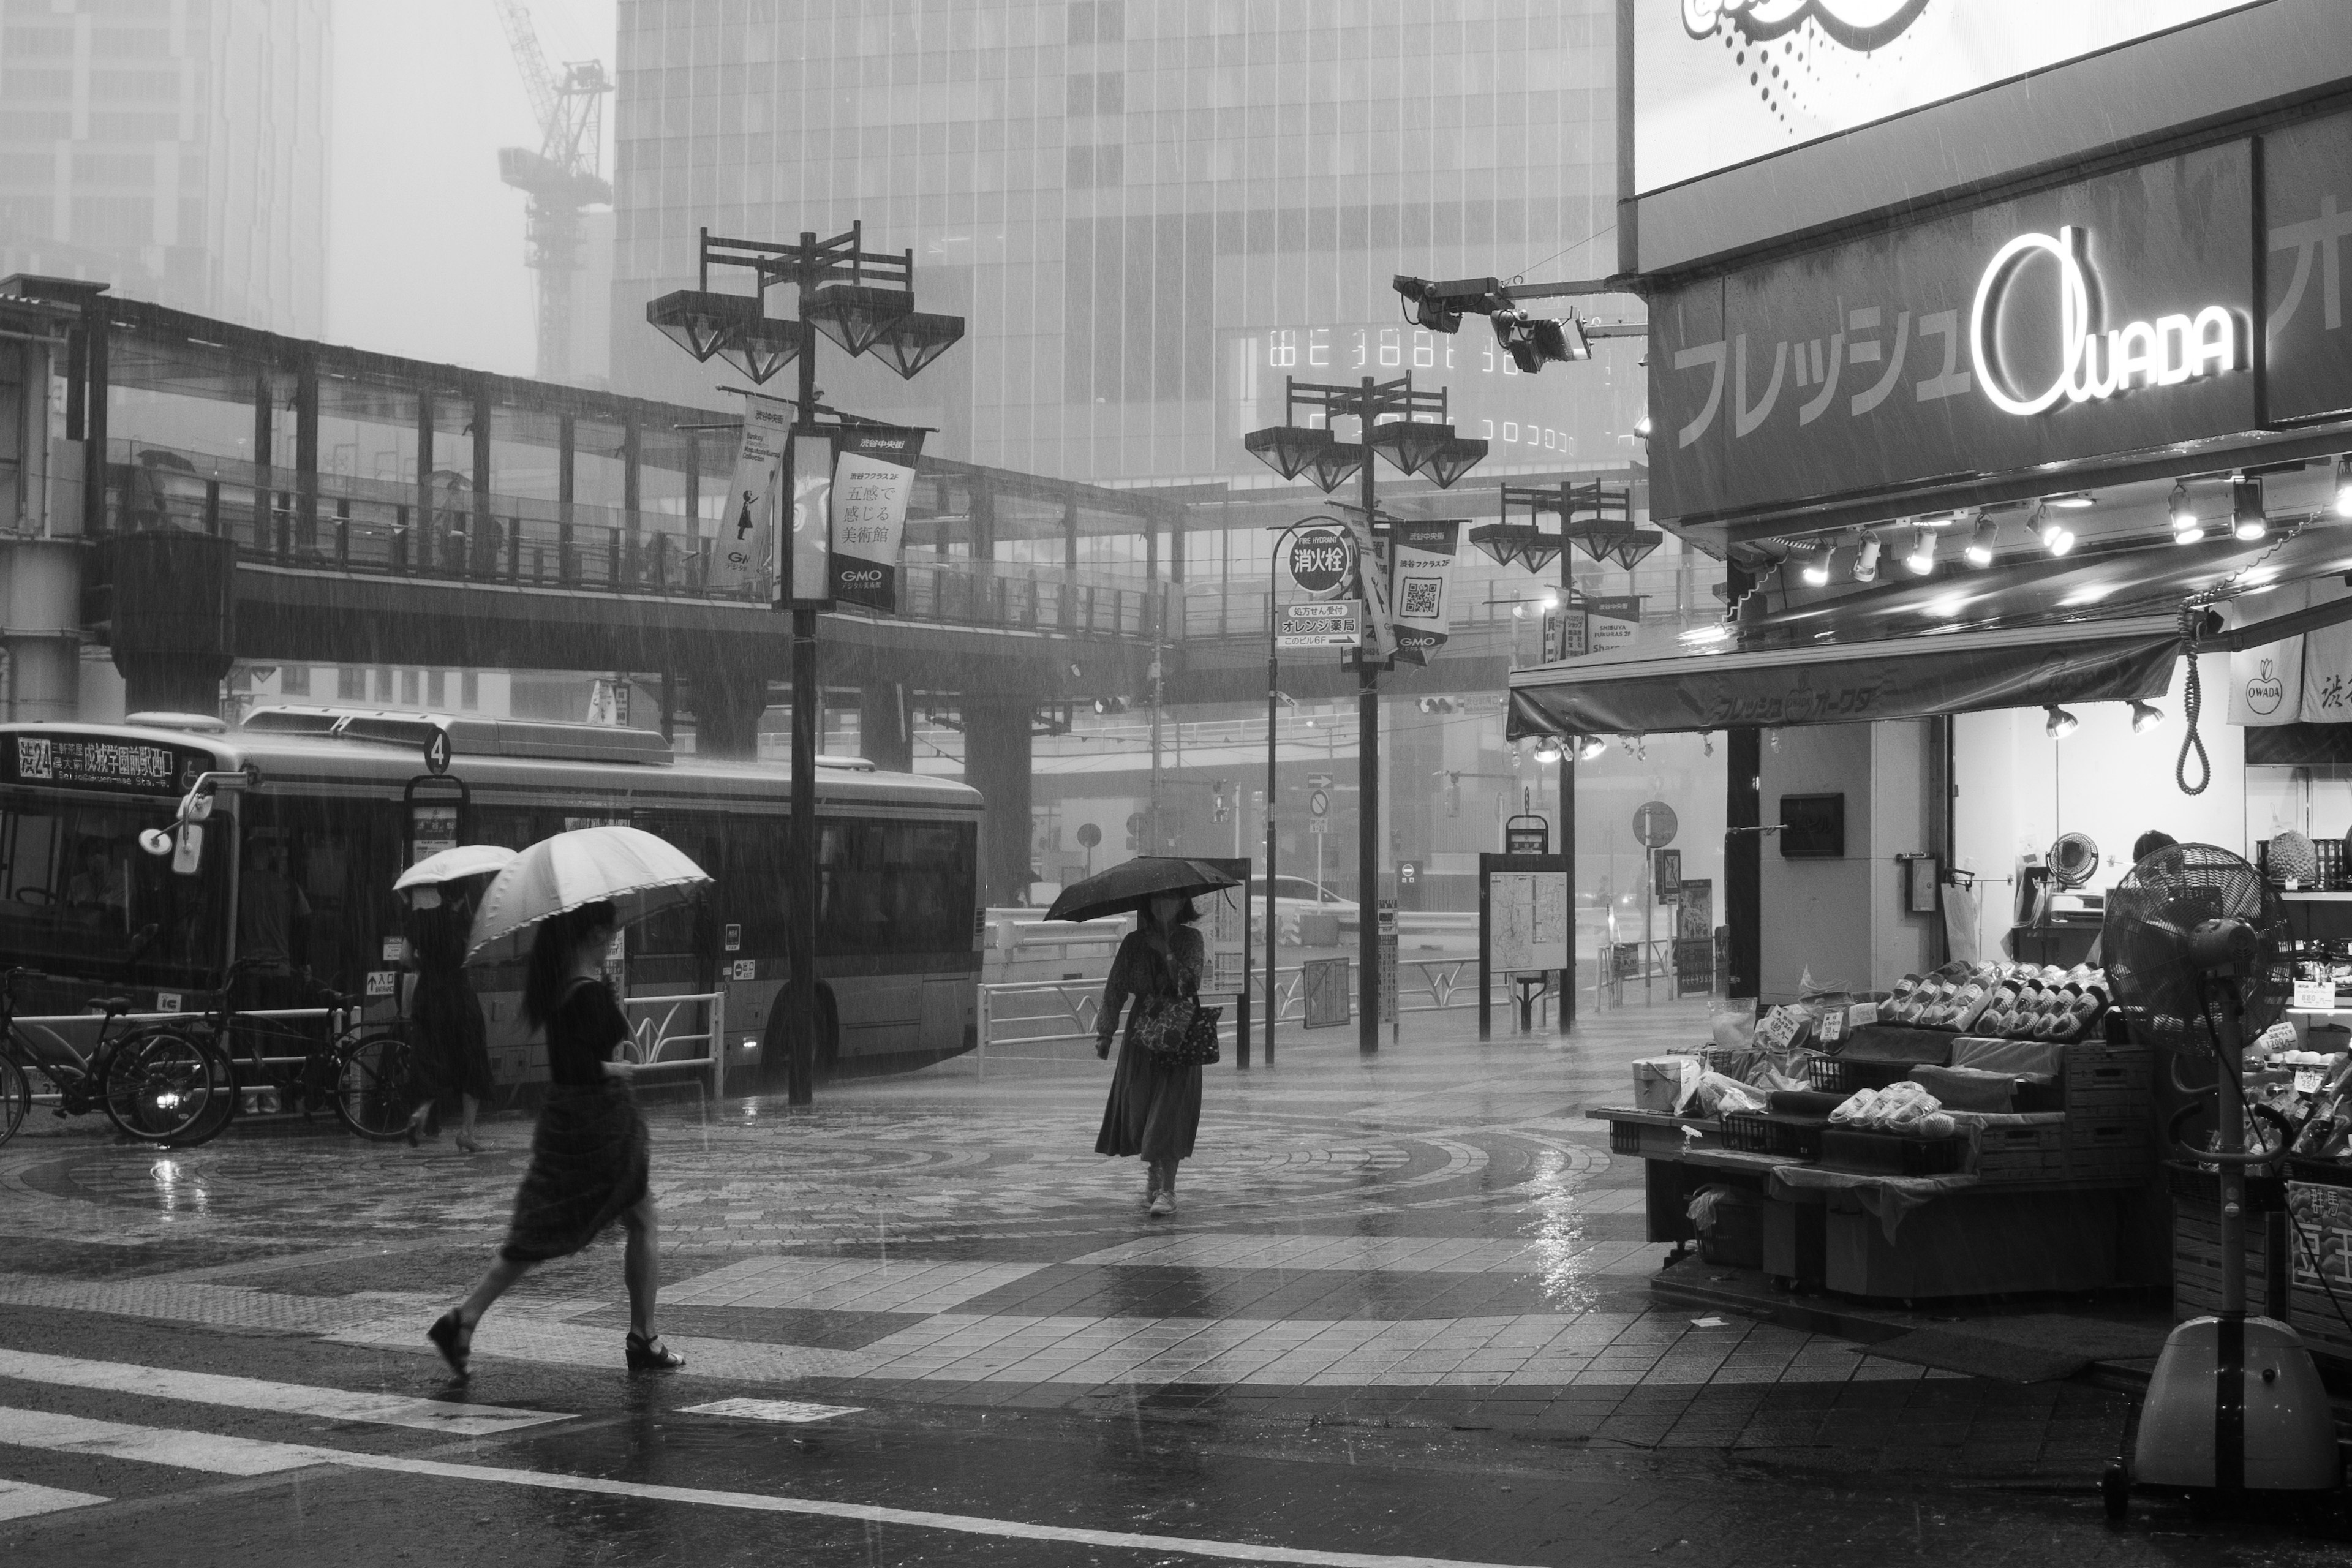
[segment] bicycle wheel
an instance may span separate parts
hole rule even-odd
[[[364,1139],[389,1142],[404,1137],[411,1116],[421,1098],[413,1047],[402,1037],[389,1033],[366,1036],[345,1046],[337,1055],[334,1110],[347,1129]]]
[[[31,1092],[29,1081],[19,1067],[5,1055],[0,1055],[0,1145],[7,1142],[21,1127],[29,1111]]]
[[[123,1133],[144,1142],[182,1146],[200,1143],[217,1134],[234,1115],[236,1090],[234,1071],[226,1057],[213,1044],[165,1030],[159,1030],[126,1037],[108,1058],[99,1086],[100,1102],[109,1117]]]

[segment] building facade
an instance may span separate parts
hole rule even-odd
[[[1615,199],[1612,15],[1609,0],[1492,0],[1426,9],[1394,0],[1329,0],[1276,5],[1213,0],[620,0],[613,369],[617,388],[673,398],[703,393],[709,379],[643,325],[645,300],[693,281],[698,231],[754,239],[840,231],[862,220],[869,247],[913,248],[921,308],[967,317],[964,343],[913,384],[862,363],[824,372],[830,402],[939,428],[938,449],[983,463],[1093,480],[1265,480],[1238,437],[1282,417],[1283,377],[1326,382],[1402,375],[1452,391],[1457,428],[1494,443],[1485,474],[1622,465],[1643,396],[1634,349],[1605,344],[1600,362],[1535,382],[1519,376],[1482,328],[1448,339],[1402,320],[1391,276],[1454,277],[1520,269],[1531,280],[1607,274]]]
[[[38,5],[18,2],[0,12],[0,275],[20,272],[83,279],[191,311],[301,337],[323,330],[327,207],[329,0],[45,0]]]

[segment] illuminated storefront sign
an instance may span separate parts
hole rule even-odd
[[[1969,338],[1979,389],[1995,406],[2015,416],[2039,415],[2063,399],[2075,404],[2109,397],[2139,387],[2168,386],[2239,367],[2236,322],[2222,305],[2206,305],[2193,316],[2174,312],[2100,332],[2085,264],[2086,233],[2070,225],[2053,236],[2034,231],[2016,236],[2000,248],[1979,279],[1971,308]],[[2009,283],[2025,261],[2037,253],[2054,258],[2059,271],[2059,309],[2055,327],[2062,368],[2046,387],[2030,396],[2015,389],[2000,360],[1998,340]]]

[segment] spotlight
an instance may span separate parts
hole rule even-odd
[[[1547,588],[1541,596],[1539,602],[1542,611],[1549,613],[1558,609],[1560,603],[1559,593],[1554,589]]]
[[[2259,476],[2241,474],[2232,478],[2232,531],[2235,538],[2242,542],[2257,542],[2265,538],[2269,531],[2266,514],[2263,481]]]
[[[1868,583],[1875,580],[1882,548],[1879,534],[1873,530],[1864,530],[1862,542],[1853,570],[1853,580],[1860,583]]]
[[[1997,525],[1990,516],[1981,516],[1976,525],[1969,542],[1964,551],[1965,557],[1972,565],[1979,568],[1988,567],[1993,562],[1997,534]]]
[[[2336,487],[2335,500],[2335,509],[2338,517],[2352,518],[2352,455],[2339,458],[2336,473]]]
[[[1577,740],[1574,749],[1574,753],[1578,761],[1591,761],[1601,755],[1607,750],[1606,742],[1596,736],[1584,736]]]
[[[2162,710],[2147,702],[2135,700],[2131,703],[2132,713],[2131,725],[2134,733],[2145,733],[2160,727],[2166,718]]]
[[[2070,551],[2075,541],[2075,535],[2050,513],[2048,503],[2038,505],[2031,521],[2031,526],[2045,550],[2053,556],[2063,556]]]
[[[1925,576],[1933,572],[1937,533],[1927,529],[1921,528],[1915,531],[1912,549],[1904,563],[1914,575]]]
[[[1651,438],[1653,427],[1651,418],[1645,412],[1635,422],[1632,432],[1638,438],[1645,442]]]
[[[1557,763],[1562,759],[1563,752],[1560,741],[1555,737],[1546,736],[1538,741],[1534,751],[1535,759],[1541,763]]]
[[[1809,558],[1801,572],[1802,580],[1808,584],[1816,587],[1824,586],[1830,582],[1834,552],[1832,548],[1823,548]]]
[[[2074,732],[2079,726],[2078,718],[2061,707],[2051,705],[2046,708],[2047,717],[2045,727],[2045,734],[2053,741],[2062,740]]]
[[[2183,545],[2198,542],[2204,537],[2204,527],[2195,510],[2185,484],[2177,482],[2170,494],[2168,504],[2168,513],[2175,542]]]
[[[2048,497],[2048,504],[2063,508],[2089,508],[2095,504],[2095,499],[2093,493],[2088,491],[2074,491]]]

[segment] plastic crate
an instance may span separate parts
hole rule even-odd
[[[1986,1184],[2063,1180],[2068,1169],[2063,1124],[2053,1122],[2023,1126],[1984,1126],[1978,1129],[1974,1172]]]
[[[1912,1064],[1864,1058],[1816,1057],[1808,1065],[1808,1078],[1815,1090],[1847,1095],[1864,1088],[1881,1089],[1909,1078]]]
[[[1817,1118],[1797,1115],[1742,1111],[1728,1113],[1723,1120],[1723,1137],[1726,1147],[1735,1151],[1791,1157],[1807,1161],[1819,1160],[1823,1123]]]
[[[1963,1168],[1969,1147],[1965,1138],[1928,1139],[1893,1133],[1830,1127],[1822,1131],[1821,1162],[1823,1165],[1845,1171],[1911,1176],[1926,1176],[1957,1173]]]
[[[1643,1150],[1642,1128],[1636,1124],[1611,1121],[1609,1124],[1610,1149],[1612,1152],[1637,1156]]]

